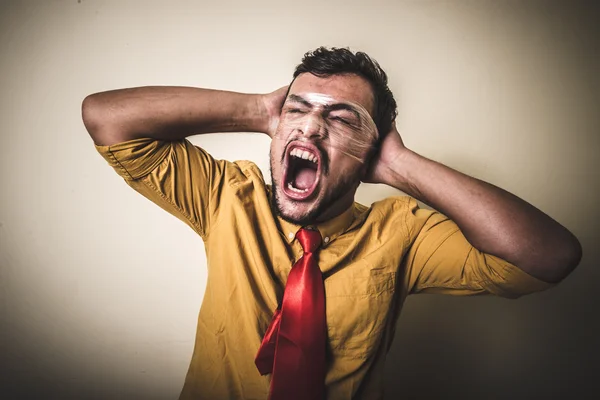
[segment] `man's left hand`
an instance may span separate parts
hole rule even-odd
[[[398,162],[404,152],[408,151],[404,145],[403,141],[396,127],[394,121],[390,130],[383,140],[378,151],[371,161],[367,169],[363,182],[370,183],[381,183],[391,185],[394,180],[394,164]]]

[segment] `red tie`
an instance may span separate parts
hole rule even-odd
[[[256,365],[262,376],[272,372],[269,400],[314,400],[325,399],[325,356],[327,327],[326,322],[324,286],[321,272],[317,264],[315,253],[321,243],[320,232],[301,228],[296,235],[304,251],[303,255],[292,268],[286,284],[281,307],[277,309],[263,339],[255,360]]]

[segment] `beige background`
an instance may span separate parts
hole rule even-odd
[[[597,307],[600,253],[598,249],[600,124],[597,115],[600,103],[598,22],[600,15],[590,2],[508,1],[229,1],[121,1],[79,0],[0,1],[0,8],[0,396],[4,398],[168,399],[178,396],[191,354],[197,313],[203,296],[206,273],[203,243],[190,229],[127,187],[95,151],[80,119],[80,103],[87,94],[108,89],[145,85],[185,85],[253,92],[269,91],[287,83],[303,53],[320,45],[346,46],[368,52],[386,68],[399,103],[398,125],[408,146],[426,156],[503,187],[528,200],[572,230],[584,245],[584,258],[578,270],[556,289],[514,301],[488,297],[462,298],[419,296],[408,298],[385,375],[388,398],[540,398],[561,397],[580,398],[597,387],[597,364],[600,351]],[[192,138],[218,158],[254,160],[268,174],[268,137],[259,135],[227,134]],[[366,204],[397,192],[381,186],[360,187],[358,200]]]

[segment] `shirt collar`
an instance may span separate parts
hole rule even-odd
[[[318,230],[323,238],[322,247],[326,246],[347,230],[355,219],[354,204],[341,214],[327,221],[314,225],[309,225],[305,228],[313,228]],[[295,236],[298,230],[302,228],[302,226],[289,222],[278,216],[277,216],[281,229],[287,243],[291,243],[295,240]]]

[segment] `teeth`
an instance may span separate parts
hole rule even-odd
[[[314,155],[308,152],[309,151],[302,150],[298,148],[294,148],[290,153],[290,156],[303,159],[308,160],[314,163],[317,163],[318,158]]]
[[[297,193],[305,193],[308,191],[308,187],[307,189],[299,189],[294,187],[290,181],[288,184],[288,189],[289,189]]]

